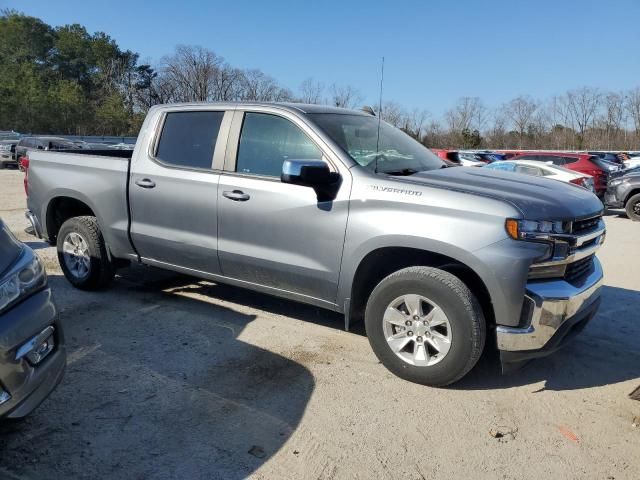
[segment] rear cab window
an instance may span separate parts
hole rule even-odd
[[[220,128],[225,111],[182,111],[180,112],[168,112],[165,117],[155,153],[155,159],[164,164],[172,167],[192,169],[212,169],[213,156]]]

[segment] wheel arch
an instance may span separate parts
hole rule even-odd
[[[348,288],[343,289],[344,299],[345,328],[349,329],[350,325],[364,319],[365,306],[370,294],[378,283],[388,275],[403,268],[414,266],[423,266],[439,268],[456,276],[465,283],[478,299],[482,307],[485,318],[488,324],[495,324],[495,315],[491,293],[484,278],[468,259],[472,256],[467,251],[467,256],[451,254],[451,251],[445,253],[440,250],[424,248],[417,246],[378,246],[362,255],[357,263],[355,261],[348,283]]]
[[[44,216],[44,226],[46,236],[50,243],[55,243],[59,231],[62,224],[70,218],[78,216],[93,216],[97,218],[99,225],[100,221],[96,214],[96,210],[93,206],[90,200],[76,194],[68,192],[60,192],[48,200]]]
[[[636,185],[626,194],[623,205],[626,207],[626,205],[631,198],[637,194],[640,194],[640,185]]]

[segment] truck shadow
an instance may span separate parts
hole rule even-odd
[[[605,218],[606,217],[613,217],[629,219],[624,208],[620,209],[611,209],[607,208],[604,213]]]
[[[171,273],[147,267],[136,267],[135,273],[124,270],[121,280],[138,283],[137,279],[145,269],[154,279],[134,288],[139,290],[150,291],[163,290],[167,295],[184,294],[198,294],[214,299],[225,301],[275,314],[313,323],[331,328],[344,329],[344,315],[321,308],[233,286],[215,283],[179,274]],[[355,325],[349,332],[365,336],[364,323]]]
[[[45,472],[55,478],[96,478],[246,478],[279,451],[295,431],[316,385],[313,376],[305,366],[284,356],[258,347],[238,338],[255,317],[229,307],[174,293],[171,289],[188,290],[185,284],[195,282],[191,277],[150,275],[134,282],[121,278],[111,290],[77,297],[62,276],[49,276],[60,307],[69,355],[66,376],[44,405],[23,423],[4,430],[0,436],[0,465],[28,478]]]
[[[502,374],[499,356],[495,347],[495,340],[490,332],[485,352],[475,368],[463,380],[448,388],[459,389],[497,389],[545,382],[545,390],[567,390],[596,387],[626,381],[640,377],[640,352],[637,348],[637,340],[640,336],[640,325],[635,320],[636,311],[640,305],[640,291],[605,286],[602,293],[603,299],[602,305],[597,315],[584,330],[564,348],[550,356],[532,361],[512,373]],[[329,328],[344,329],[343,315],[323,309],[255,292],[247,296],[247,290],[226,285],[194,280],[190,277],[172,274],[166,281],[160,279],[158,283],[146,283],[151,288],[165,288],[174,293],[197,293],[213,298],[325,326]],[[350,333],[366,336],[364,322],[351,325]]]
[[[549,390],[570,390],[597,387],[640,378],[640,352],[637,347],[640,336],[640,325],[637,321],[637,313],[640,306],[640,292],[616,287],[604,286],[602,294],[602,305],[597,315],[575,339],[559,351],[548,357],[535,360],[527,364],[521,369],[505,375],[501,375],[498,354],[489,348],[471,373],[451,388],[466,390],[479,390],[516,387],[545,381],[544,387],[536,391]]]

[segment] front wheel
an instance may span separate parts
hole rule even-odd
[[[410,267],[398,271],[385,278],[375,287],[368,301],[365,314],[366,332],[374,353],[387,369],[401,378],[417,383],[433,386],[444,386],[455,382],[468,373],[480,357],[485,344],[486,326],[482,310],[476,298],[462,281],[450,273],[432,267]]]
[[[60,265],[65,276],[70,283],[79,289],[90,290],[96,290],[108,286],[115,274],[115,269],[108,256],[106,246],[97,222],[96,218],[92,216],[82,216],[72,218],[64,222],[57,235],[57,252]]]
[[[625,209],[628,216],[632,221],[640,221],[640,194],[636,194],[631,197],[627,202]]]

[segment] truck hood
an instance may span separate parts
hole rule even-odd
[[[16,261],[22,250],[22,246],[9,231],[5,226],[4,222],[0,218],[0,284],[2,281],[4,272]]]
[[[521,212],[524,218],[534,220],[569,220],[599,214],[604,209],[601,201],[592,193],[581,187],[560,181],[510,172],[505,172],[475,167],[452,167],[444,169],[418,173],[405,177],[394,177],[399,183],[429,186],[497,199],[511,204]]]

